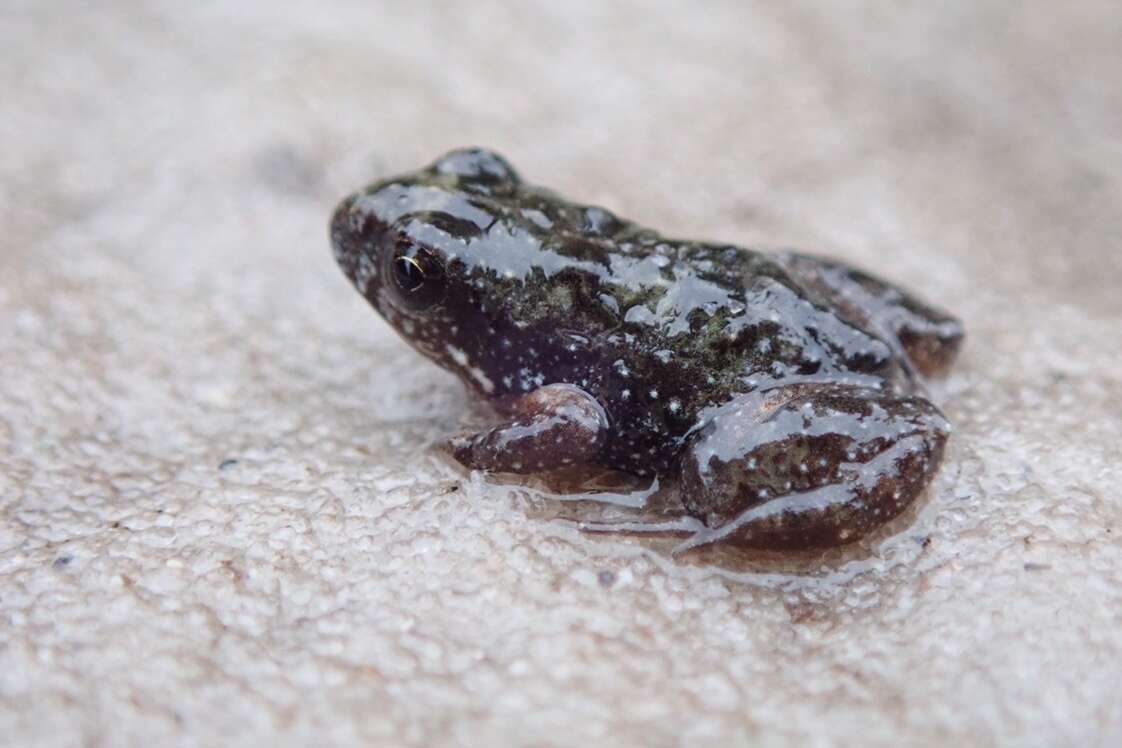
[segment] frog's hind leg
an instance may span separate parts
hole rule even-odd
[[[787,271],[803,286],[839,310],[844,316],[877,332],[893,337],[916,370],[927,377],[945,374],[955,360],[964,335],[963,325],[959,320],[920,301],[896,286],[842,264],[815,257],[786,252],[778,258]]]
[[[720,542],[742,547],[790,550],[836,546],[853,541],[898,515],[925,488],[940,463],[949,427],[941,413],[924,398],[896,396],[874,389],[840,385],[798,385],[742,396],[719,408],[692,439],[681,468],[682,500],[687,512],[706,525],[682,549]]]

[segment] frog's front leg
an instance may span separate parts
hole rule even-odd
[[[605,411],[591,395],[575,385],[551,384],[516,398],[507,409],[507,420],[493,428],[471,435],[452,439],[451,446],[453,457],[468,468],[492,472],[529,473],[545,472],[576,464],[588,464],[597,457],[605,443],[608,421]]]
[[[940,462],[950,426],[936,407],[922,397],[903,397],[873,389],[841,385],[799,385],[743,396],[715,409],[705,426],[693,436],[682,465],[682,500],[688,512],[707,526],[682,547],[686,548],[720,542],[751,548],[792,549],[836,546],[855,540],[899,514],[926,487]]]

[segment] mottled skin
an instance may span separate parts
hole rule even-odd
[[[491,430],[452,440],[453,455],[469,468],[530,474],[581,464],[659,478],[680,488],[682,511],[704,524],[692,544],[722,542],[748,547],[789,548],[823,547],[852,541],[896,515],[923,490],[939,464],[949,427],[941,413],[923,395],[921,376],[943,373],[952,363],[963,335],[961,324],[884,282],[836,263],[793,253],[766,254],[723,244],[670,240],[599,208],[570,203],[545,190],[524,183],[504,159],[484,149],[452,151],[425,169],[379,182],[342,201],[332,218],[331,237],[337,262],[367,300],[419,351],[457,374],[505,420]]]

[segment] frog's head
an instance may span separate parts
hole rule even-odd
[[[511,272],[512,262],[535,267],[540,245],[513,217],[522,181],[501,156],[481,148],[452,151],[425,169],[380,181],[341,201],[329,225],[336,261],[360,293],[413,346],[438,363],[458,373],[479,390],[491,395],[511,362],[495,359],[499,347],[511,348],[510,337],[516,326],[510,308],[524,283]]]

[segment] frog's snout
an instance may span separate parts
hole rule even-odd
[[[329,225],[330,239],[334,256],[339,267],[360,293],[372,299],[372,285],[377,279],[377,254],[378,242],[386,227],[367,211],[362,210],[359,200],[360,194],[353,194],[342,200],[333,212]]]

